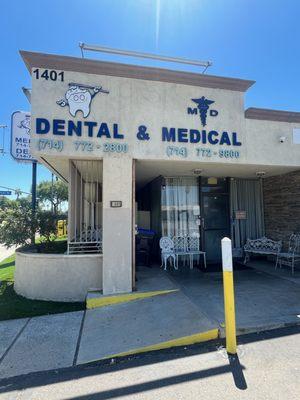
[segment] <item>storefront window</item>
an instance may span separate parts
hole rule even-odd
[[[177,177],[175,178],[165,178],[162,187],[162,235],[171,237],[176,236],[181,236],[190,235],[196,237],[200,237],[199,231],[200,217],[199,192],[198,179],[193,177]]]

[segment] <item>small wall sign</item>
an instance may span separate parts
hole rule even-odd
[[[293,144],[300,144],[300,129],[298,128],[294,128],[293,131]]]
[[[235,212],[235,219],[239,220],[243,220],[247,219],[246,213],[247,212],[243,210],[239,210]]]
[[[18,161],[26,162],[30,162],[35,161],[31,155],[30,150],[30,142],[31,120],[31,116],[30,112],[19,111],[15,111],[11,117],[11,147],[10,152],[13,158]]]
[[[118,208],[122,207],[122,201],[110,201],[110,207],[114,208]]]

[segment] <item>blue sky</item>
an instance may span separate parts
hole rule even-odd
[[[216,75],[237,77],[256,80],[257,82],[246,95],[246,107],[252,106],[296,111],[300,111],[300,31],[299,26],[300,2],[296,0],[158,0],[25,0],[1,0],[1,31],[0,35],[1,63],[1,77],[0,124],[10,125],[10,114],[16,110],[29,110],[29,105],[21,90],[22,86],[30,87],[30,77],[18,53],[19,49],[80,56],[78,41],[113,47],[195,59],[209,60],[214,63],[207,73]],[[29,192],[31,184],[31,165],[15,163],[7,153],[0,157],[0,185],[18,188]],[[92,53],[91,57],[147,65],[178,68],[178,66],[155,61],[128,59],[110,55],[96,55]],[[50,174],[44,167],[38,166],[38,180],[50,179]],[[8,127],[6,131],[5,144],[8,152],[10,131]],[[193,67],[184,67],[185,70],[198,71]],[[2,144],[2,129],[0,141]]]

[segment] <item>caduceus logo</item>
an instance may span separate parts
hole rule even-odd
[[[202,126],[205,127],[206,125],[207,118],[208,114],[213,117],[217,116],[219,111],[211,109],[209,110],[211,104],[215,103],[215,101],[211,100],[208,99],[203,96],[197,99],[190,99],[197,104],[197,108],[188,107],[187,112],[189,114],[197,114],[199,115]]]
[[[109,91],[105,90],[100,86],[94,86],[77,83],[68,83],[69,88],[65,94],[65,99],[62,99],[55,102],[62,107],[68,106],[70,113],[74,118],[78,110],[83,113],[83,117],[85,118],[89,115],[91,103],[94,97],[99,93],[104,93],[108,95]]]

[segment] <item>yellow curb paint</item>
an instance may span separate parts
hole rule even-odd
[[[147,352],[160,350],[175,347],[190,345],[202,342],[213,340],[219,338],[219,331],[217,328],[208,331],[195,334],[167,341],[152,345],[144,347],[131,350],[125,352],[112,355],[102,358],[105,359],[114,358],[137,354]]]
[[[179,291],[179,289],[174,289],[170,290],[153,291],[145,292],[135,292],[126,294],[122,294],[113,296],[105,296],[94,298],[87,299],[86,304],[86,309],[92,309],[106,306],[116,304],[129,302],[134,300],[147,298]]]

